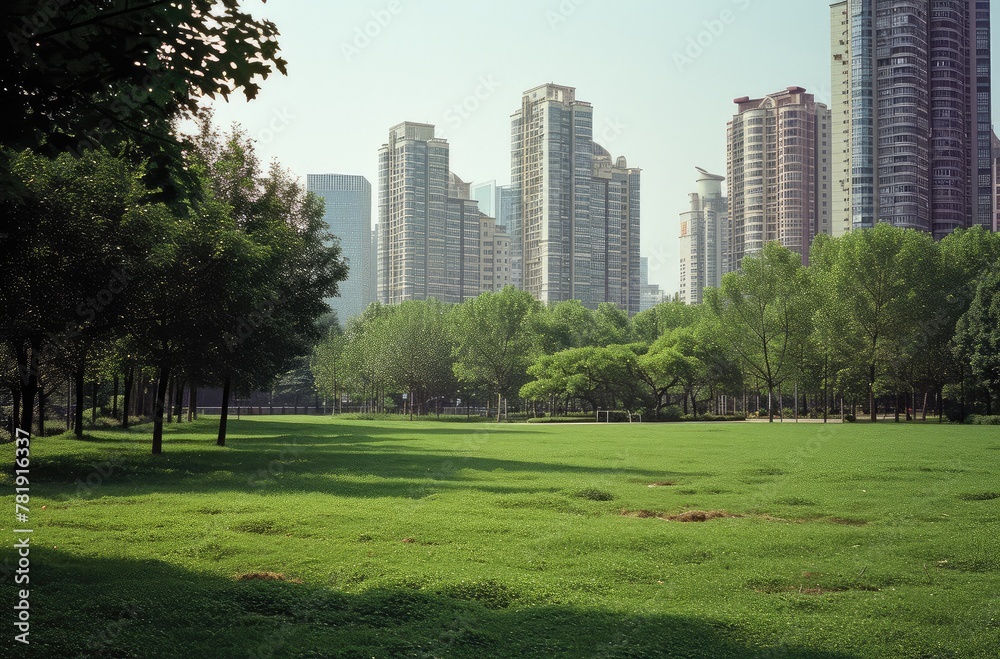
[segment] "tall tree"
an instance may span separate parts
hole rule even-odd
[[[742,270],[725,275],[720,289],[709,289],[706,296],[709,307],[718,319],[719,337],[737,353],[751,374],[760,378],[767,388],[769,401],[769,421],[774,420],[774,394],[795,370],[794,348],[799,338],[810,331],[810,312],[804,291],[807,281],[799,256],[777,243],[767,243],[761,255],[744,260]]]
[[[459,381],[490,390],[496,395],[498,403],[497,422],[501,417],[501,399],[516,392],[526,379],[526,369],[531,362],[535,338],[531,331],[533,315],[540,309],[539,303],[527,292],[508,287],[497,293],[486,293],[457,307],[453,313],[455,336],[455,373]]]
[[[257,82],[276,70],[285,73],[286,62],[278,55],[277,28],[270,21],[258,20],[240,8],[240,0],[152,0],[134,3],[100,0],[76,0],[71,3],[39,3],[33,0],[6,0],[0,11],[8,35],[0,43],[0,105],[11,119],[0,123],[0,143],[16,150],[30,149],[78,154],[102,146],[111,148],[125,139],[138,146],[139,159],[151,158],[151,181],[157,186],[171,191],[185,175],[181,144],[169,127],[175,118],[196,111],[203,97],[228,96],[239,91],[252,100],[259,90]],[[0,189],[9,190],[7,154],[0,155]]]
[[[852,232],[838,239],[822,242],[816,252],[818,276],[834,294],[826,296],[828,321],[839,328],[840,339],[865,376],[870,415],[873,422],[877,420],[876,395],[893,390],[897,383],[893,382],[892,360],[905,353],[932,296],[936,261],[933,241],[929,234],[895,227],[883,223],[870,230]]]

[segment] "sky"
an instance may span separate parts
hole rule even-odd
[[[282,55],[288,60],[288,76],[271,75],[251,103],[235,97],[213,103],[220,124],[239,123],[255,140],[264,160],[275,159],[298,175],[329,173],[364,175],[377,188],[377,149],[387,141],[389,127],[404,121],[431,123],[450,141],[451,169],[464,180],[510,182],[510,115],[519,107],[522,91],[550,82],[577,88],[577,98],[594,106],[594,138],[615,156],[626,156],[629,166],[642,168],[641,253],[650,260],[650,280],[671,294],[677,290],[679,218],[695,188],[695,166],[725,175],[726,124],[735,112],[733,98],[756,97],[800,85],[828,104],[830,96],[830,21],[828,0],[351,0],[247,0],[243,8],[278,25]]]

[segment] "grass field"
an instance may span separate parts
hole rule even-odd
[[[1000,433],[996,428],[925,425],[699,424],[570,426],[338,421],[313,417],[262,417],[231,423],[228,448],[214,447],[212,419],[169,428],[162,457],[149,456],[149,430],[95,432],[85,442],[62,436],[33,441],[31,473],[31,654],[40,657],[804,657],[997,657],[1000,644]],[[4,514],[2,562],[12,567],[13,514]],[[12,625],[4,624],[0,656],[27,656],[14,642]],[[0,481],[8,510],[13,508],[13,481],[8,472]],[[2,598],[10,616],[15,591],[5,577]],[[9,465],[14,447],[1,447]]]

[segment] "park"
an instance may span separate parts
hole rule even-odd
[[[32,442],[32,643],[39,656],[462,657],[986,657],[1000,645],[1000,549],[997,545],[1000,437],[992,427],[930,423],[830,424],[801,423],[557,424],[359,420],[348,417],[286,415],[230,419],[227,447],[215,446],[215,418],[165,428],[162,456],[148,453],[148,427],[95,429],[80,439],[69,433]],[[13,584],[5,579],[4,598],[13,601]],[[3,458],[13,461],[13,445],[5,445]]]

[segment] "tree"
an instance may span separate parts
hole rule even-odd
[[[0,45],[0,104],[13,119],[0,124],[0,143],[16,150],[29,148],[53,155],[60,152],[79,154],[102,146],[110,148],[126,139],[138,146],[139,159],[151,158],[151,183],[169,191],[186,178],[181,145],[171,131],[171,121],[185,113],[194,114],[204,97],[224,96],[240,91],[251,100],[259,90],[257,82],[276,70],[285,73],[286,62],[278,56],[277,29],[271,21],[259,21],[240,9],[240,0],[154,0],[138,3],[79,0],[65,6],[26,0],[7,0],[0,11],[0,17],[10,31]],[[0,185],[7,182],[7,155],[0,155]]]
[[[831,292],[826,298],[827,306],[822,313],[830,315],[827,321],[837,327],[846,354],[851,355],[865,378],[872,421],[877,421],[876,396],[884,390],[891,390],[897,383],[889,366],[910,345],[921,318],[926,316],[928,302],[935,294],[933,287],[936,262],[933,239],[927,233],[901,229],[882,222],[872,229],[852,232],[838,239],[821,242],[816,252],[818,275]]]
[[[41,367],[75,370],[79,391],[89,349],[97,340],[107,340],[119,329],[138,290],[132,282],[162,248],[173,221],[165,207],[151,200],[151,193],[142,182],[145,171],[103,150],[95,150],[76,160],[67,154],[51,159],[25,151],[10,156],[11,172],[22,188],[22,195],[2,198],[2,211],[7,221],[7,236],[0,244],[0,267],[6,276],[0,290],[0,304],[8,311],[8,320],[0,328],[0,336],[15,357],[20,378],[21,427],[31,429]]]
[[[453,313],[455,374],[460,382],[490,390],[496,395],[498,403],[497,422],[501,415],[501,398],[517,391],[525,379],[527,368],[531,361],[535,337],[531,331],[533,315],[538,312],[540,305],[529,293],[508,287],[498,293],[486,293],[457,307]]]
[[[800,337],[810,330],[808,299],[802,294],[807,282],[799,256],[777,243],[768,243],[760,256],[745,259],[741,271],[726,274],[719,289],[709,289],[706,294],[709,307],[717,319],[720,338],[737,353],[751,374],[760,378],[767,388],[769,400],[769,422],[774,418],[774,393],[795,370],[793,347]]]
[[[994,267],[992,271],[981,278],[968,312],[960,319],[955,340],[955,350],[961,360],[967,360],[972,372],[990,393],[987,398],[987,414],[992,414],[992,398],[1000,393],[1000,268]]]
[[[410,416],[412,420],[415,405],[418,411],[425,407],[429,398],[442,395],[454,389],[453,363],[448,321],[449,308],[436,300],[408,301],[390,308],[390,312],[385,316],[386,325],[384,330],[388,339],[385,354],[389,380],[394,384],[397,390],[408,394]]]

